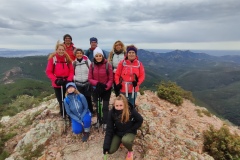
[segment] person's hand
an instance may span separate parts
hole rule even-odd
[[[96,86],[96,92],[100,95],[105,91],[105,87],[104,89],[105,86],[102,86],[105,84],[98,82]]]
[[[58,86],[62,86],[65,85],[65,80],[61,78],[59,78],[55,80],[55,84]]]
[[[116,88],[119,92],[121,90],[122,86],[122,84],[120,83],[116,85]]]
[[[107,88],[107,85],[103,83],[99,82],[98,81],[98,85],[99,85],[101,89],[103,89]]]
[[[137,81],[133,81],[132,83],[133,87],[136,87],[137,85]]]

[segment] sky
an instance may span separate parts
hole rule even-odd
[[[90,48],[89,37],[98,37],[98,46],[103,49],[111,49],[115,41],[120,40],[126,45],[133,44],[142,49],[179,49],[240,50],[240,0],[139,0],[1,0],[0,11],[0,48],[19,49],[54,49],[57,40],[63,41],[63,34],[69,34],[72,36],[74,45],[79,48],[85,49]]]

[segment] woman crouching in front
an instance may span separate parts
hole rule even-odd
[[[138,113],[132,105],[132,104],[127,101],[126,97],[122,94],[121,94],[115,99],[114,103],[114,107],[110,111],[108,115],[107,123],[107,127],[104,142],[103,149],[103,153],[106,154],[111,154],[117,151],[121,143],[128,149],[128,154],[127,152],[126,160],[132,160],[133,158],[133,148],[132,150],[134,140],[137,132],[137,129],[141,127],[143,120],[142,116]]]
[[[78,91],[76,86],[75,83],[71,82],[66,85],[66,96],[64,100],[64,104],[67,114],[70,116],[72,124],[72,132],[76,134],[79,134],[83,132],[83,134],[82,141],[85,142],[88,140],[90,132],[91,120],[91,113],[88,108],[88,104],[86,99],[85,96]]]

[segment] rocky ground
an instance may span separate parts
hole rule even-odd
[[[144,122],[142,126],[138,131],[134,147],[134,159],[139,160],[183,160],[187,159],[192,160],[210,160],[214,159],[202,150],[203,142],[202,132],[208,129],[210,125],[220,128],[223,124],[227,125],[227,123],[213,115],[207,115],[208,111],[204,108],[196,106],[186,99],[181,106],[176,106],[158,98],[155,93],[146,90],[144,95],[138,95],[137,100],[138,110],[144,118]],[[26,159],[49,160],[73,160],[77,159],[90,160],[94,160],[103,159],[102,149],[104,134],[100,131],[91,128],[91,134],[88,142],[81,142],[81,135],[74,135],[71,131],[71,127],[67,123],[67,130],[65,134],[64,129],[65,121],[58,114],[58,104],[54,98],[43,103],[37,107],[20,113],[13,117],[6,117],[2,118],[1,123],[5,132],[18,134],[5,143],[5,150],[12,154],[6,160],[11,160],[15,159],[20,160]],[[126,148],[120,148],[117,152],[112,155],[108,155],[108,160],[124,160],[127,152]],[[230,131],[240,134],[238,127],[230,126]],[[113,103],[114,96],[112,94],[110,105],[114,104]],[[96,123],[96,117],[92,117],[92,123]]]

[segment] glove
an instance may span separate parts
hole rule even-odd
[[[56,85],[59,86],[64,86],[65,84],[65,80],[63,79],[56,79],[55,82]]]
[[[102,86],[105,84],[100,83],[99,81],[96,86],[96,92],[100,95],[105,91],[105,87],[104,89],[105,86]]]
[[[122,84],[120,83],[116,85],[116,88],[119,92],[121,90],[122,86]]]
[[[106,152],[109,152],[109,149],[107,149],[103,148],[103,154],[106,154]]]
[[[102,90],[103,89],[107,88],[107,85],[99,82],[98,82],[97,86],[98,84]]]
[[[136,87],[137,85],[137,81],[133,81],[132,83],[133,87]]]
[[[135,81],[138,82],[138,78],[136,74],[134,74]]]

